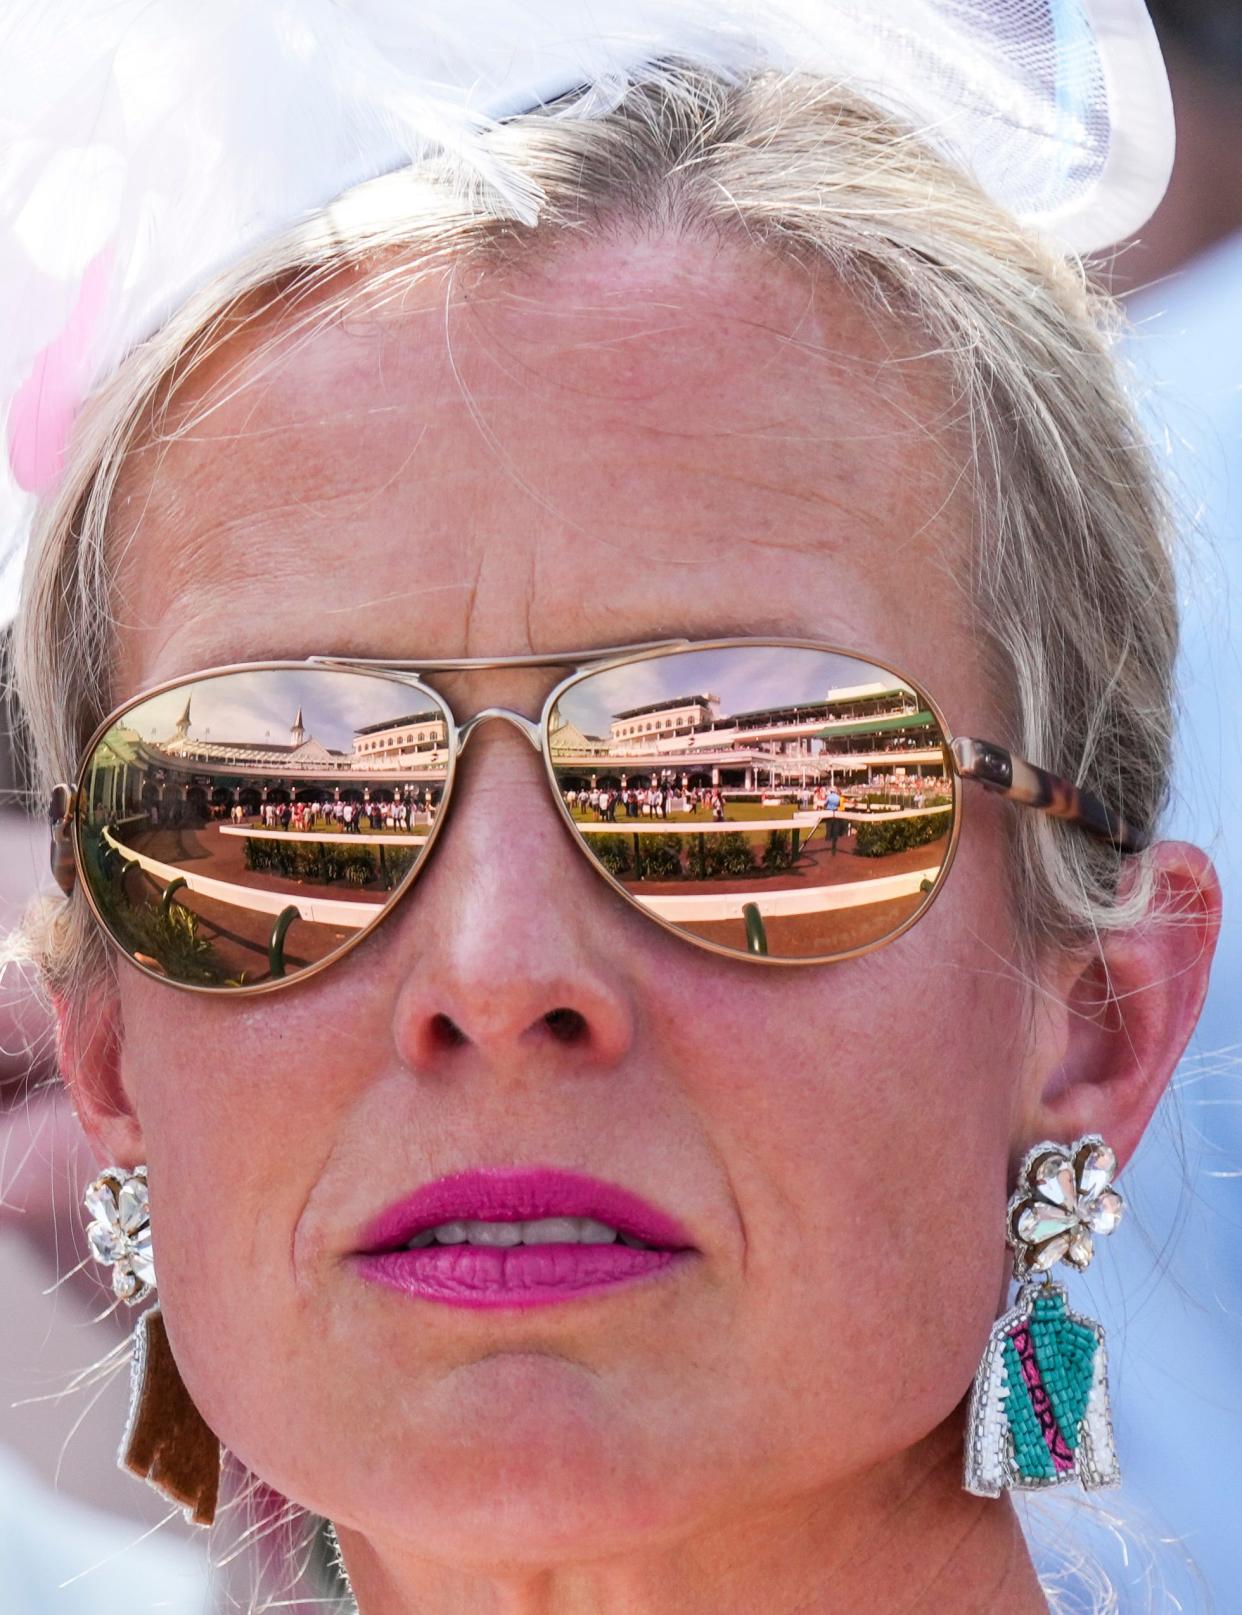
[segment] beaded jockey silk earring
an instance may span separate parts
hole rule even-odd
[[[1014,1251],[1013,1273],[1020,1286],[1015,1306],[994,1323],[970,1396],[966,1433],[965,1490],[980,1496],[998,1496],[1005,1489],[1036,1489],[1076,1480],[1085,1488],[1113,1487],[1121,1482],[1111,1428],[1103,1327],[1068,1310],[1064,1287],[1052,1281],[1049,1272],[1058,1260],[1084,1271],[1092,1259],[1094,1237],[1114,1231],[1125,1205],[1111,1181],[1116,1169],[1115,1155],[1099,1135],[1089,1134],[1068,1146],[1045,1141],[1027,1151],[1007,1213],[1007,1242]]]
[[[140,1316],[132,1336],[130,1407],[117,1464],[147,1482],[164,1496],[180,1504],[190,1522],[208,1526],[214,1518],[222,1453],[218,1440],[202,1418],[185,1387],[170,1348],[160,1306],[157,1302]],[[132,1307],[154,1292],[156,1284],[145,1164],[131,1170],[109,1167],[90,1184],[82,1199],[91,1220],[86,1230],[93,1258],[113,1268],[112,1284],[115,1295]]]

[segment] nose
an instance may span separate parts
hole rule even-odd
[[[477,712],[461,725],[458,732],[458,753],[460,757],[473,733],[480,724],[490,719],[499,719],[507,722],[526,738],[537,754],[541,749],[540,727],[536,722],[510,708],[486,707]]]
[[[408,1068],[426,1072],[471,1057],[514,1071],[535,1060],[572,1058],[575,1067],[605,1068],[618,1062],[632,1045],[634,1016],[618,960],[618,900],[576,850],[550,796],[537,726],[506,709],[483,709],[463,725],[464,738],[472,738],[468,755],[461,749],[446,818],[402,917],[394,941],[406,960],[394,1007],[393,1034],[398,1053]],[[475,732],[485,717],[509,719]]]

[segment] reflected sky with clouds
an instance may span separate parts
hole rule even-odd
[[[218,744],[234,741],[256,744],[288,745],[294,717],[301,707],[305,733],[331,750],[351,753],[356,729],[429,711],[430,703],[425,692],[394,679],[327,669],[287,669],[228,674],[183,685],[141,703],[123,721],[146,741],[165,741],[174,735],[188,696],[191,702],[190,737]]]
[[[357,729],[430,712],[428,694],[397,679],[322,668],[229,673],[188,683],[142,702],[123,719],[147,743],[172,738],[188,697],[191,704],[190,739],[287,746],[295,715],[301,707],[305,733],[331,750],[351,754]],[[894,677],[873,664],[825,652],[776,647],[679,652],[602,672],[573,687],[562,700],[562,713],[583,733],[607,737],[616,713],[682,697],[718,697],[720,715],[818,702],[841,689],[891,690]]]

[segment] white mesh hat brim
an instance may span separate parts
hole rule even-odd
[[[890,109],[952,158],[1018,219],[1068,252],[1099,250],[1139,227],[1166,186],[1173,151],[1171,97],[1143,0],[650,0],[164,0],[39,0],[0,11],[0,301],[8,316],[0,357],[0,398],[8,454],[0,458],[0,558],[22,542],[33,496],[49,491],[77,408],[136,345],[214,274],[360,181],[436,152],[489,184],[499,206],[528,221],[538,216],[539,196],[486,135],[493,122],[558,98],[559,113],[598,114],[661,59],[684,58],[733,80],[767,67],[842,79]]]

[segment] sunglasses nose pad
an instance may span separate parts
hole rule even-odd
[[[508,722],[526,738],[536,752],[541,752],[542,748],[540,724],[513,710],[499,707],[489,707],[480,710],[460,726],[458,733],[458,756],[462,754],[474,730],[483,722],[490,719],[501,719]]]

